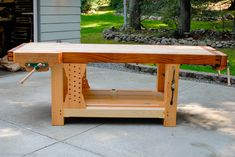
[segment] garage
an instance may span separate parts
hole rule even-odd
[[[0,58],[6,55],[7,51],[12,48],[22,43],[29,42],[38,42],[36,41],[45,42],[65,42],[80,43],[80,16],[81,12],[80,8],[81,4],[80,0],[16,0],[0,0]]]
[[[0,2],[0,20],[1,46],[0,48],[1,52],[0,53],[2,58],[5,54],[6,54],[7,50],[20,44],[21,43],[33,41],[33,5],[32,0],[4,0]]]

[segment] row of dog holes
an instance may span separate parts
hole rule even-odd
[[[71,78],[71,72],[70,74],[71,70],[69,67],[69,100],[73,99],[71,97],[71,93],[70,93],[72,89],[71,88],[71,81],[70,76]],[[74,79],[73,84],[74,84],[73,87],[76,88],[76,82]],[[79,94],[78,99],[80,100],[81,97],[80,96],[81,93],[79,90],[78,94]],[[76,74],[75,76],[76,72],[75,70],[73,71],[74,73],[73,77],[76,78]],[[77,78],[79,79],[79,84],[82,84],[80,82],[81,78],[82,77]],[[81,73],[80,72],[80,68],[78,68],[79,72],[78,74],[80,75]],[[76,102],[76,99],[74,99],[74,102]],[[74,89],[75,94],[76,92],[76,90]],[[82,102],[78,101],[79,104]],[[79,87],[79,89],[80,91],[81,87]],[[76,68],[76,66],[73,67]],[[76,97],[76,95],[73,96]],[[70,67],[70,64],[69,65]]]

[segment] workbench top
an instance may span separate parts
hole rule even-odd
[[[12,50],[14,57],[14,62],[22,62],[22,60],[25,62],[30,62],[30,58],[34,61],[43,57],[49,58],[46,61],[50,64],[50,58],[56,58],[57,61],[54,60],[53,63],[83,63],[96,62],[119,63],[150,63],[173,64],[190,64],[209,65],[216,66],[222,68],[226,67],[227,56],[221,52],[218,51],[210,47],[204,46],[199,46],[159,45],[134,45],[112,44],[81,44],[59,43],[28,43],[19,46]]]

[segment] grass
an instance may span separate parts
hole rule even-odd
[[[99,43],[114,44],[114,43],[118,44],[118,42],[113,41],[104,39],[102,33],[106,28],[109,28],[113,26],[116,27],[121,27],[123,22],[123,19],[119,16],[114,16],[114,11],[100,11],[95,14],[90,14],[82,15],[81,18],[82,21],[81,26],[82,29],[81,32],[82,37],[81,40],[82,43]]]
[[[233,22],[232,20],[228,20],[230,21],[225,21],[224,24],[224,29],[223,26],[223,22],[221,21],[213,21],[209,22],[197,21],[192,21],[191,26],[191,30],[194,30],[203,29],[201,28],[206,29],[210,29],[220,31],[230,31],[232,30]]]
[[[123,23],[123,17],[114,15],[114,11],[110,10],[101,10],[103,11],[99,11],[95,14],[83,14],[81,17],[82,21],[81,26],[82,30],[81,31],[81,42],[84,43],[95,43],[99,44],[103,43],[108,44],[120,44],[120,42],[118,42],[111,40],[107,40],[103,38],[102,32],[106,29],[114,26],[115,27],[121,27]],[[212,29],[220,31],[222,31],[222,22],[220,21],[212,22],[192,21],[191,25],[191,29],[193,30],[198,29]],[[235,51],[234,47],[229,49],[221,49],[219,50],[225,53],[229,56],[229,57],[231,68],[231,74],[235,76]],[[206,66],[183,65],[180,67],[183,69],[196,71],[217,73],[216,72],[216,71],[211,68],[212,67]],[[157,21],[145,20],[143,23],[144,26],[148,28],[169,28],[169,26],[161,21]],[[232,21],[230,21],[225,24],[225,30],[227,30],[231,31],[232,25]],[[225,71],[222,72],[225,73]]]

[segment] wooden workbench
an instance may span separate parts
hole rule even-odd
[[[127,45],[79,44],[57,43],[27,43],[19,46],[12,50],[14,62],[18,63],[22,66],[29,70],[33,69],[27,66],[28,63],[48,63],[52,73],[51,79],[52,89],[52,125],[64,125],[64,117],[111,117],[154,118],[164,118],[164,126],[176,126],[177,103],[178,91],[179,67],[180,64],[210,65],[217,69],[225,69],[227,61],[226,55],[210,47],[190,46],[169,46],[147,45]],[[86,74],[86,64],[91,62],[114,63],[154,63],[158,64],[157,81],[157,85],[156,90],[152,91],[134,90],[126,90],[112,89],[108,90],[96,89],[90,89]],[[45,68],[38,71],[45,71],[49,68]]]

